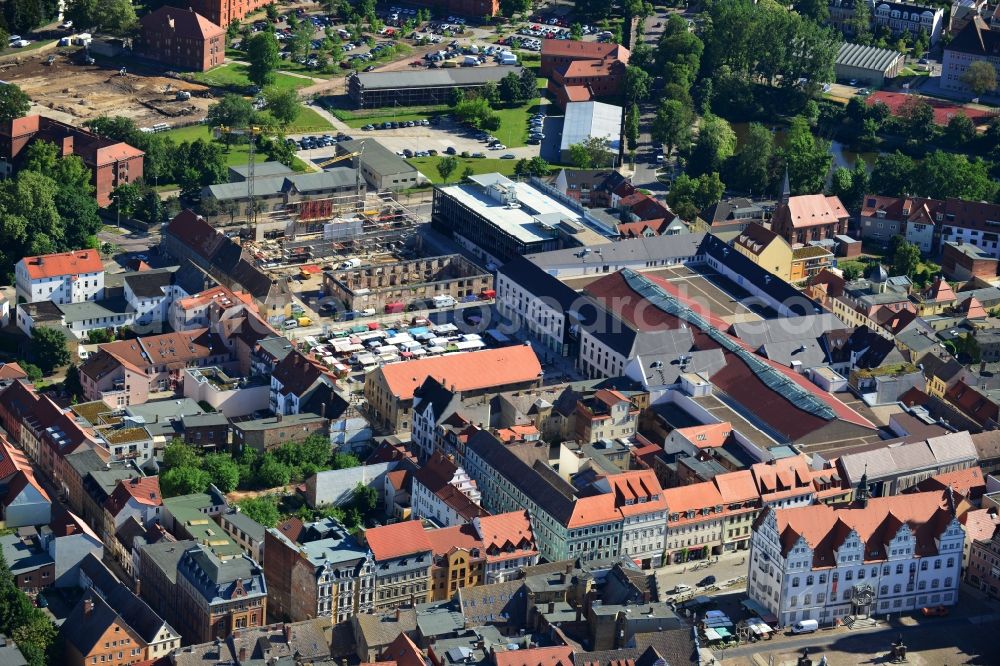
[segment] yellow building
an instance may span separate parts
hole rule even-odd
[[[792,251],[790,271],[790,282],[799,282],[807,279],[818,273],[823,269],[833,265],[833,255],[830,251],[818,246],[809,245],[796,248]]]
[[[787,282],[792,282],[791,272],[792,268],[793,252],[791,246],[781,237],[759,224],[749,224],[733,241],[734,249],[748,258],[759,266]]]

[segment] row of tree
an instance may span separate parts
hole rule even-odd
[[[360,461],[352,455],[332,452],[329,439],[315,434],[299,442],[290,442],[262,454],[250,447],[244,448],[236,458],[228,453],[209,453],[202,455],[193,447],[178,439],[173,440],[164,451],[164,464],[167,468],[160,476],[161,493],[166,497],[202,492],[212,483],[224,493],[238,489],[270,489],[301,481],[318,472],[329,469],[342,469],[359,465]]]

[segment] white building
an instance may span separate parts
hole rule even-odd
[[[458,466],[442,453],[436,453],[413,476],[411,494],[411,509],[413,518],[427,518],[433,520],[443,527],[465,524],[488,514],[480,507],[481,495],[476,483],[464,469]]]
[[[15,266],[16,293],[18,301],[30,303],[41,301],[51,301],[57,304],[73,303],[99,299],[103,295],[105,278],[104,267],[99,254],[96,250],[87,249],[70,252],[22,258]]]
[[[565,116],[560,146],[560,152],[563,162],[570,162],[570,146],[583,143],[590,138],[607,139],[607,162],[597,167],[613,166],[619,151],[623,111],[621,107],[592,101],[587,102],[571,102],[566,104]]]
[[[940,38],[943,27],[944,10],[940,7],[925,6],[902,2],[882,2],[876,1],[872,17],[872,21],[875,27],[887,27],[895,37],[907,33],[915,39],[922,30],[929,39],[929,43],[933,46]]]
[[[859,499],[850,505],[831,506],[824,504],[782,509],[767,508],[755,523],[749,560],[748,596],[778,616],[780,626],[788,626],[798,621],[811,619],[828,626],[837,620],[851,624],[889,613],[911,612],[925,606],[954,605],[957,601],[965,532],[954,513],[954,501],[947,491],[909,494],[869,500],[863,483],[858,490]]]

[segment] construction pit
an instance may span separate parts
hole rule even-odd
[[[162,76],[149,76],[128,71],[123,76],[118,69],[83,63],[79,54],[46,52],[5,61],[0,66],[0,79],[17,85],[33,100],[32,112],[76,125],[101,116],[123,116],[131,118],[140,128],[163,124],[171,126],[186,125],[203,119],[212,101],[205,86]],[[177,99],[180,91],[190,93],[183,99]]]

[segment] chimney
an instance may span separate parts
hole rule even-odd
[[[244,645],[239,648],[238,660],[242,665],[247,659],[247,649]]]
[[[571,562],[570,562],[566,564],[565,574],[571,574],[575,565]]]
[[[290,644],[292,639],[292,629],[291,625],[286,623],[284,626],[284,634],[285,642]]]
[[[554,602],[549,602],[548,605],[548,609],[547,611],[549,614],[554,613]]]
[[[141,591],[141,577],[136,576],[134,584],[134,594],[139,598]]]
[[[395,610],[395,619],[398,623],[399,620],[400,622],[401,610],[398,606]]]
[[[280,411],[276,416],[276,420],[278,423],[282,422],[283,418],[283,415]]]
[[[89,617],[93,613],[94,605],[92,600],[93,599],[89,598],[84,601],[84,612],[85,616]]]
[[[320,414],[321,418],[325,418],[326,407],[326,403],[322,403],[320,407]]]

